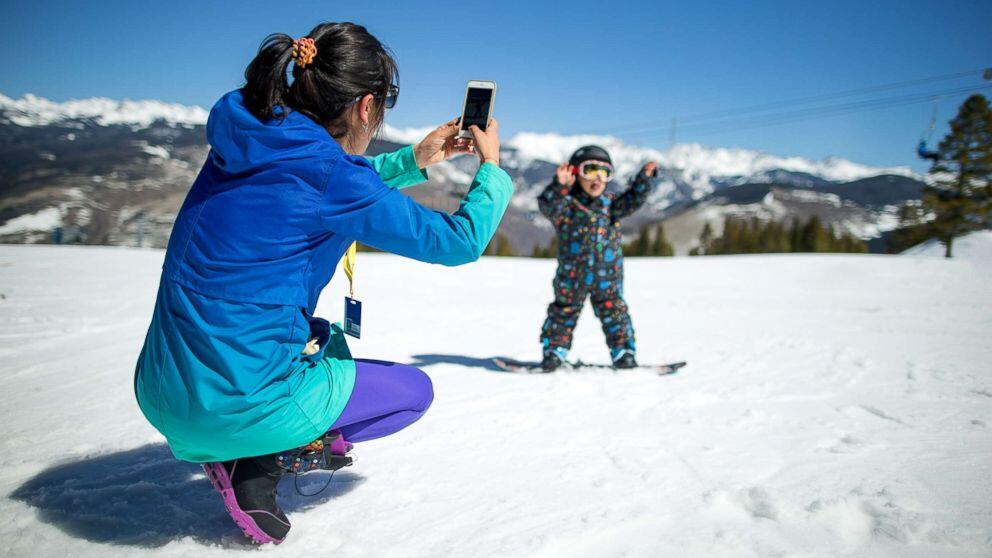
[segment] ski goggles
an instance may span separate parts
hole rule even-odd
[[[577,168],[578,175],[590,180],[595,180],[598,178],[607,183],[613,177],[614,173],[613,166],[606,162],[590,160],[582,162]]]

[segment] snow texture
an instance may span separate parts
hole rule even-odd
[[[956,259],[961,259],[985,265],[992,266],[992,231],[985,230],[973,232],[953,240],[952,247],[952,256]],[[908,256],[930,258],[944,258],[945,248],[938,240],[932,239],[906,250],[902,253]]]
[[[689,366],[673,377],[594,370],[546,375],[497,372],[490,357],[537,358],[537,335],[550,295],[554,261],[487,257],[473,265],[447,269],[375,253],[358,258],[357,283],[365,305],[365,338],[351,343],[355,356],[411,363],[424,369],[435,382],[435,404],[421,421],[394,436],[356,446],[357,464],[335,475],[325,493],[308,499],[294,494],[291,481],[280,485],[280,498],[294,525],[284,545],[264,549],[272,555],[395,556],[856,556],[891,557],[988,556],[992,551],[992,305],[987,274],[965,261],[892,256],[799,255],[627,260],[626,291],[644,363],[687,359]],[[132,371],[151,315],[163,254],[159,251],[112,248],[0,246],[0,491],[0,534],[6,556],[224,556],[248,546],[197,466],[173,460],[160,435],[146,423],[133,400]],[[608,358],[599,326],[587,307],[577,328],[574,357],[601,362]],[[334,319],[341,315],[346,283],[339,279],[326,290],[316,313]],[[319,490],[328,477],[320,473],[300,479],[303,492]]]
[[[49,207],[32,214],[28,214],[13,218],[0,226],[0,235],[12,234],[21,232],[42,231],[51,231],[61,225],[62,215],[62,211],[56,207]]]
[[[812,161],[799,157],[778,157],[756,151],[737,148],[713,148],[693,143],[677,144],[666,151],[629,145],[614,136],[574,135],[523,132],[515,135],[506,142],[507,146],[517,149],[521,158],[559,163],[567,161],[572,152],[583,145],[599,144],[609,151],[619,173],[623,175],[633,173],[648,160],[657,160],[662,167],[685,170],[689,182],[705,182],[714,177],[754,176],[775,169],[812,174],[831,181],[844,182],[885,174],[916,176],[908,167],[881,168],[862,165],[836,157],[830,157],[820,161]]]
[[[24,95],[21,99],[15,100],[0,94],[0,110],[4,111],[11,123],[25,127],[48,125],[68,120],[85,119],[91,120],[101,126],[124,124],[141,128],[150,126],[153,122],[161,120],[171,125],[192,126],[205,124],[208,116],[208,111],[200,107],[166,103],[155,100],[132,101],[126,99],[121,101],[104,98],[92,98],[58,103],[30,94]]]
[[[384,124],[380,133],[383,139],[401,144],[416,144],[425,138],[428,133],[432,132],[436,128],[432,126],[420,128],[397,128],[388,124]]]
[[[908,167],[870,167],[835,157],[814,161],[799,157],[779,157],[756,151],[737,148],[714,148],[692,143],[675,145],[666,151],[631,145],[614,136],[580,135],[564,135],[553,133],[520,132],[505,141],[505,145],[517,151],[507,157],[509,163],[523,166],[532,161],[564,162],[575,149],[585,144],[599,144],[609,150],[620,175],[630,175],[648,160],[656,160],[665,168],[682,170],[684,180],[699,187],[707,186],[712,178],[749,177],[760,180],[763,173],[778,169],[815,175],[830,181],[844,182],[887,173],[917,177]],[[120,124],[140,128],[148,127],[157,120],[173,126],[193,126],[206,124],[208,111],[198,106],[187,106],[154,100],[122,101],[100,98],[73,100],[60,103],[29,94],[15,100],[0,94],[0,110],[8,121],[19,126],[40,126],[58,123],[77,124],[79,119],[89,120],[101,126]],[[382,131],[383,139],[400,143],[416,143],[433,130],[433,126],[418,128],[398,128],[385,124]]]

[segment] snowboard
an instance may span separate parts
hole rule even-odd
[[[629,370],[651,371],[661,376],[675,374],[688,363],[684,361],[655,365],[642,365],[629,369],[618,369],[611,364],[593,363],[587,363],[579,361],[565,361],[559,369],[566,368],[575,370],[586,369],[610,369],[620,373]],[[494,358],[492,361],[494,365],[502,370],[510,372],[526,372],[543,373],[539,362],[520,361],[504,358]]]

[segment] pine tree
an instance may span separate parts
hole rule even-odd
[[[546,249],[545,253],[545,257],[550,258],[557,258],[559,248],[557,235],[554,235]]]
[[[789,230],[789,241],[790,247],[789,251],[794,252],[802,252],[802,241],[803,227],[799,218],[800,217],[793,217]]]
[[[812,215],[801,230],[799,252],[825,252],[830,251],[831,232],[829,228],[825,228],[817,215]]]
[[[501,239],[497,253],[498,256],[507,257],[515,257],[516,255],[508,238],[504,235]]]
[[[728,216],[729,217],[725,217],[722,236],[714,240],[713,254],[729,254],[738,253],[741,235],[739,228],[738,220]]]
[[[639,230],[638,236],[631,242],[623,246],[623,253],[627,256],[637,257],[650,255],[651,245],[650,233],[648,225],[644,225]]]
[[[791,251],[790,236],[789,230],[784,221],[775,223],[775,233],[773,237],[773,242],[774,252],[781,253],[786,253]]]
[[[514,254],[506,236],[501,232],[497,232],[492,239],[482,255],[497,256],[513,256]]]
[[[934,183],[925,187],[924,207],[935,214],[932,224],[934,234],[945,247],[945,257],[951,258],[953,239],[968,232],[989,226],[990,199],[992,194],[992,111],[986,98],[981,95],[973,95],[962,104],[956,116],[950,123],[951,130],[937,148],[938,157],[930,169]]]
[[[899,253],[937,235],[930,221],[927,210],[921,201],[912,200],[902,204],[899,208],[898,216],[899,222],[899,228],[893,231],[889,240],[887,250],[892,253]]]
[[[700,241],[695,254],[690,253],[690,255],[704,255],[710,253],[711,245],[713,241],[713,232],[710,223],[707,221],[704,225],[703,229],[700,235]]]
[[[497,232],[494,239],[487,248],[486,253],[501,257],[512,257],[516,255],[506,235],[501,232]]]
[[[650,252],[652,256],[656,256],[669,257],[674,256],[674,251],[672,246],[667,241],[665,237],[664,228],[663,224],[659,222],[656,226],[655,231],[655,237],[652,244]]]

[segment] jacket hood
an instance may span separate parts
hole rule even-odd
[[[211,157],[218,168],[225,173],[238,174],[252,171],[279,161],[312,158],[324,158],[340,154],[344,151],[325,129],[306,116],[288,109],[284,118],[261,122],[245,107],[241,91],[237,90],[226,94],[212,107],[206,127],[207,140],[211,147]]]

